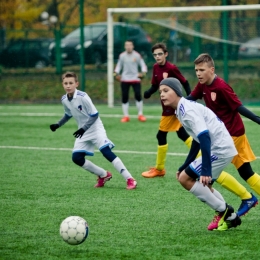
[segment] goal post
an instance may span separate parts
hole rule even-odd
[[[113,48],[114,44],[113,39],[113,14],[139,13],[173,13],[196,12],[214,12],[219,11],[223,12],[230,11],[239,11],[244,10],[242,11],[253,10],[260,10],[260,4],[254,4],[250,5],[236,5],[214,6],[206,6],[184,7],[153,7],[131,8],[107,8],[107,37],[108,41],[107,48],[107,80],[108,102],[108,107],[114,107],[114,80],[113,76],[114,64],[114,57]],[[227,61],[227,57],[223,56],[224,61]],[[227,66],[227,62],[224,62],[224,66]],[[226,29],[224,26],[224,32]]]

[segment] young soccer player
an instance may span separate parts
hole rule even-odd
[[[146,118],[143,115],[143,104],[141,92],[141,80],[147,72],[147,67],[144,61],[139,53],[134,50],[134,45],[132,41],[128,40],[125,43],[125,51],[119,55],[119,59],[116,66],[114,71],[114,75],[117,80],[121,81],[122,101],[122,108],[124,116],[121,120],[122,123],[129,122],[130,120],[128,111],[129,109],[129,89],[131,85],[134,91],[136,102],[136,106],[138,110],[138,120],[142,122],[146,122]],[[138,72],[139,65],[141,68],[141,73]],[[122,75],[120,75],[121,69],[122,71]]]
[[[85,159],[85,156],[94,156],[94,147],[96,146],[107,160],[112,163],[115,168],[127,182],[127,189],[135,189],[137,184],[137,183],[124,165],[120,158],[115,155],[111,150],[115,146],[108,138],[104,127],[97,110],[87,93],[77,90],[79,84],[76,73],[71,72],[67,72],[62,75],[62,84],[66,93],[61,100],[64,107],[65,113],[64,115],[57,123],[50,125],[50,129],[54,131],[63,125],[72,117],[74,117],[78,125],[78,130],[72,134],[76,137],[72,154],[72,161],[79,166],[88,171],[98,176],[98,180],[95,186],[96,188],[103,187],[107,181],[109,181],[112,177],[111,173],[96,165],[90,161]]]
[[[177,171],[176,176],[183,187],[209,206],[214,210],[219,212],[217,220],[208,226],[208,230],[226,230],[241,224],[241,221],[237,214],[233,213],[234,209],[230,206],[226,204],[225,200],[219,192],[209,187],[211,181],[217,179],[224,168],[230,163],[237,152],[232,139],[227,130],[223,122],[208,108],[198,103],[190,101],[182,97],[182,87],[178,79],[172,78],[168,78],[161,81],[159,89],[161,100],[165,106],[169,106],[176,110],[176,116],[193,139],[190,151],[183,165]],[[201,156],[195,159],[200,149],[201,151]]]
[[[157,134],[158,145],[156,163],[155,167],[150,168],[150,170],[142,173],[142,177],[151,178],[159,176],[164,176],[166,172],[165,167],[166,156],[168,148],[167,137],[168,132],[172,131],[177,133],[178,136],[189,148],[191,144],[192,139],[186,132],[178,120],[175,115],[175,111],[172,107],[166,106],[161,102],[162,106],[162,116],[160,121],[159,130]],[[162,80],[169,77],[173,77],[178,79],[180,81],[186,92],[188,96],[191,90],[188,82],[178,69],[176,65],[172,64],[166,60],[168,53],[166,46],[162,43],[156,43],[152,48],[152,52],[156,62],[153,67],[152,85],[148,90],[144,92],[144,98],[148,99],[153,94],[158,91],[159,85]]]
[[[233,90],[222,78],[218,77],[215,73],[214,61],[210,55],[206,53],[197,56],[194,62],[196,75],[199,81],[195,88],[187,98],[191,100],[204,99],[206,106],[210,108],[224,123],[227,129],[232,137],[238,153],[233,159],[232,162],[234,164],[240,175],[250,186],[253,190],[260,194],[260,176],[252,170],[250,162],[256,159],[254,154],[251,148],[245,133],[245,128],[241,118],[240,114],[259,124],[260,124],[260,117],[254,114],[243,106],[241,102]],[[256,197],[240,187],[234,186],[230,175],[228,175],[224,172],[217,180],[218,183],[240,196],[242,202],[238,210],[239,216],[243,215],[251,208],[258,204],[258,201]]]

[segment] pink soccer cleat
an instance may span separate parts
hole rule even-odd
[[[131,178],[130,177],[127,181],[127,185],[126,189],[131,190],[131,189],[135,189],[137,185],[137,183],[135,179]]]
[[[97,184],[94,186],[96,188],[103,187],[107,181],[108,181],[112,178],[112,174],[109,172],[107,172],[107,176],[103,177],[104,178],[98,177],[97,181],[98,180]]]

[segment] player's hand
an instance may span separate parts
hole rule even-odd
[[[75,138],[81,138],[85,132],[86,131],[82,128],[79,129],[75,132],[73,134]]]
[[[181,172],[177,171],[176,174],[176,178],[179,182],[179,179]]]
[[[211,184],[212,178],[209,176],[200,176],[200,183],[204,184],[203,185],[203,186],[207,186]]]
[[[150,92],[148,90],[144,92],[144,97],[145,99],[149,99],[151,96]]]
[[[54,131],[52,132],[57,131],[55,130],[59,128],[59,124],[54,124],[50,125],[51,132],[52,131]]]
[[[138,78],[143,79],[146,75],[146,73],[138,73]]]
[[[116,73],[115,71],[114,74],[113,74],[115,79],[118,81],[121,81],[121,75]]]

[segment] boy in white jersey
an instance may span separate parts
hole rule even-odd
[[[107,160],[112,163],[115,168],[125,179],[127,183],[127,189],[135,189],[137,184],[137,183],[124,165],[120,158],[115,155],[111,150],[115,146],[108,138],[102,122],[100,118],[97,110],[87,93],[77,90],[79,84],[76,73],[71,72],[67,72],[62,75],[62,84],[66,93],[61,99],[65,112],[64,116],[55,124],[50,125],[50,129],[54,131],[63,125],[72,117],[74,117],[78,125],[78,130],[72,134],[76,137],[72,155],[73,162],[88,171],[98,176],[98,181],[95,186],[96,188],[103,187],[106,181],[108,181],[112,178],[112,174],[94,164],[90,161],[85,159],[85,155],[94,156],[94,147],[96,146]]]
[[[147,72],[147,67],[144,61],[139,53],[134,50],[134,46],[132,41],[128,40],[125,43],[125,52],[121,53],[118,61],[114,71],[115,78],[121,82],[122,100],[122,108],[124,116],[121,120],[122,123],[129,122],[130,120],[128,111],[129,107],[129,102],[128,104],[129,96],[129,89],[131,85],[133,87],[136,101],[136,105],[138,110],[138,120],[142,122],[146,122],[146,118],[143,115],[143,104],[141,92],[141,78],[143,78]],[[141,66],[141,73],[138,72],[138,67]],[[122,75],[120,75],[121,70],[123,70]]]
[[[178,79],[172,78],[167,78],[161,81],[159,90],[161,100],[165,106],[169,106],[176,109],[176,116],[179,120],[187,132],[193,139],[192,146],[184,164],[180,167],[176,174],[177,178],[183,187],[189,191],[203,202],[219,213],[216,227],[214,229],[223,230],[242,224],[240,218],[234,213],[234,209],[230,206],[226,204],[225,200],[219,192],[211,187],[211,181],[217,179],[222,171],[232,160],[237,153],[232,139],[223,122],[208,108],[198,103],[186,99],[182,97],[182,87]],[[195,159],[200,149],[202,155]],[[212,229],[208,225],[208,231]]]

